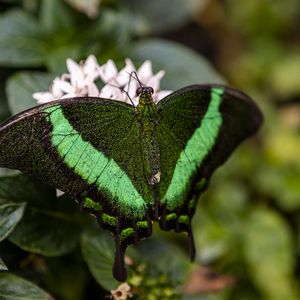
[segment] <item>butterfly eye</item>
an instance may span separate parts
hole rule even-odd
[[[154,93],[154,89],[151,87],[149,87],[149,90],[152,95]]]
[[[138,87],[136,91],[136,95],[139,96],[140,95],[142,91],[142,87]]]

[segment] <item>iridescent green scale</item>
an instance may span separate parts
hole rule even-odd
[[[256,132],[262,123],[262,114],[251,99],[239,91],[220,85],[194,85],[180,89],[161,100],[158,104],[154,104],[152,97],[153,89],[149,87],[142,87],[138,89],[140,100],[137,108],[122,102],[99,98],[77,98],[57,100],[28,110],[13,117],[0,126],[0,166],[20,170],[25,173],[33,175],[68,194],[79,202],[82,209],[96,216],[101,226],[114,234],[116,246],[116,252],[113,273],[117,280],[123,281],[127,278],[124,262],[124,255],[127,246],[151,235],[153,221],[157,220],[162,230],[172,230],[189,233],[191,259],[195,254],[191,225],[191,220],[199,197],[207,187],[212,174],[217,167],[224,163],[233,151],[242,141]]]

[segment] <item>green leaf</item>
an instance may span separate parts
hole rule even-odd
[[[22,11],[8,11],[8,12],[0,16],[0,65],[5,66],[38,66],[42,65],[45,55],[44,46],[44,42],[40,39],[39,26],[34,18]]]
[[[133,31],[139,34],[146,34],[165,31],[170,29],[173,30],[180,27],[190,19],[192,15],[191,9],[189,1],[175,0],[153,1],[143,0],[129,0],[124,1],[125,7],[129,10],[131,14],[131,18],[132,30]]]
[[[10,169],[4,168],[0,168],[0,177],[3,176],[13,176],[21,173],[19,172],[21,171]],[[0,203],[5,202],[5,201],[0,198]]]
[[[47,265],[47,273],[43,282],[43,286],[53,294],[58,295],[59,299],[72,300],[78,300],[87,299],[84,294],[89,293],[88,289],[92,289],[93,284],[91,284],[91,276],[79,251],[75,251],[75,252],[69,255],[58,258],[49,258],[45,260]]]
[[[70,58],[76,61],[80,59],[80,53],[82,46],[82,45],[78,43],[78,44],[73,43],[73,44],[69,42],[67,45],[58,46],[54,49],[51,49],[51,55],[48,56],[46,61],[47,67],[49,71],[58,74],[66,73],[67,68],[66,67],[66,61],[69,57]],[[54,77],[52,74],[52,79],[53,81]],[[49,85],[47,89],[48,91],[49,87]]]
[[[264,299],[276,300],[277,299],[288,300],[299,299],[300,295],[293,278],[295,259],[294,246],[292,241],[292,237],[290,229],[280,215],[274,211],[266,209],[256,209],[251,212],[246,220],[244,234],[244,255],[249,268],[249,271],[253,281],[256,286],[264,296]]]
[[[142,62],[147,59],[151,60],[156,68],[157,70],[161,69],[166,71],[166,74],[162,81],[162,88],[176,90],[186,85],[202,83],[224,83],[224,79],[212,67],[207,60],[192,50],[181,45],[180,44],[168,41],[156,39],[150,39],[135,43],[131,53],[132,57]]]
[[[187,295],[183,296],[182,300],[222,300],[225,298],[223,297],[222,296],[222,295],[215,294],[205,295],[201,295],[197,294],[199,295]]]
[[[148,261],[149,263],[147,266],[147,273],[150,269],[155,274],[167,274],[175,282],[182,282],[187,278],[188,273],[191,269],[192,265],[189,258],[187,253],[186,253],[173,242],[167,239],[167,237],[163,232],[161,238],[156,235],[138,244],[137,247],[138,253],[140,254],[143,261]]]
[[[20,72],[10,77],[7,83],[6,90],[10,109],[13,115],[15,114],[32,107],[37,105],[36,99],[33,99],[32,94],[35,92],[39,92],[48,91],[52,81],[54,79],[54,75],[37,72]]]
[[[4,240],[11,233],[15,227],[19,222],[23,215],[25,206],[25,203],[5,203],[0,205],[0,241]]]
[[[5,92],[5,83],[8,77],[11,73],[11,71],[3,68],[4,69],[0,70],[0,122],[2,122],[9,117],[9,110],[7,102],[7,100]]]
[[[63,1],[59,0],[42,0],[40,19],[43,30],[52,34],[56,32],[64,32],[64,34],[68,34],[73,31],[75,26],[70,9],[66,5]]]
[[[5,272],[0,272],[0,299],[29,300],[27,299],[34,300],[49,300],[53,299],[51,296],[34,284],[26,280],[12,274]]]
[[[8,270],[7,266],[6,266],[0,256],[0,271],[4,271]]]
[[[230,246],[231,234],[224,224],[220,224],[219,219],[213,215],[208,210],[204,205],[204,199],[200,199],[202,200],[198,208],[197,213],[193,221],[193,230],[195,238],[195,243],[197,251],[197,259],[205,264],[210,263],[218,259],[219,259],[227,253]],[[218,212],[220,214],[219,209]]]
[[[27,35],[34,36],[38,33],[37,28],[37,23],[35,19],[29,14],[25,13],[24,11],[18,10],[10,10],[5,13],[0,15],[0,39],[2,38],[6,38],[10,37],[11,38],[18,37],[22,35]]]
[[[28,210],[19,224],[15,229],[15,231],[9,236],[9,240],[24,250],[40,254],[46,256],[60,256],[68,253],[76,247],[81,233],[81,229],[78,223],[80,223],[70,214],[65,213],[58,211],[49,211],[46,209],[37,209],[33,207]]]
[[[294,211],[300,208],[300,188],[299,184],[300,168],[299,153],[300,141],[300,137],[297,131],[286,128],[275,119],[268,123],[272,128],[264,138],[265,146],[263,161],[261,162],[256,177],[256,186],[261,192],[277,202],[281,209],[285,211]]]
[[[271,76],[271,83],[272,87],[276,94],[277,94],[283,98],[288,99],[294,97],[300,96],[300,88],[299,83],[296,79],[300,77],[300,61],[299,48],[296,54],[292,53],[288,56],[285,57],[281,60],[275,65],[273,73]]]
[[[7,103],[5,98],[0,96],[0,122],[2,122],[9,117],[9,111]]]
[[[24,250],[47,256],[59,256],[67,253],[73,250],[77,244],[85,221],[84,217],[79,211],[74,201],[65,196],[58,198],[56,197],[55,190],[31,178],[24,175],[17,175],[19,176],[0,177],[0,198],[10,201],[20,202],[25,201],[27,202],[26,210],[22,219],[9,236],[9,240]]]
[[[114,259],[115,246],[113,238],[104,233],[99,230],[99,232],[86,232],[82,235],[81,244],[82,253],[90,271],[97,282],[104,288],[108,290],[115,289],[119,284],[112,275],[112,270]]]
[[[280,1],[272,3],[272,6],[268,1],[254,0],[249,0],[243,1],[243,7],[241,8],[239,0],[229,0],[227,3],[227,15],[233,25],[237,28],[239,33],[244,33],[248,39],[252,37],[255,38],[262,38],[274,35],[274,36],[282,34],[288,31],[298,18],[299,5],[299,1],[295,0],[288,0],[285,2]],[[268,19],[268,23],[264,21]]]
[[[288,165],[285,167],[282,166],[278,172],[280,166],[271,166],[265,165],[259,173],[257,177],[258,181],[259,189],[274,199],[281,209],[288,212],[294,211],[300,208],[300,202],[299,193],[300,195],[299,177],[300,175],[299,168],[294,166]],[[288,147],[286,143],[282,143],[285,145],[285,150]]]

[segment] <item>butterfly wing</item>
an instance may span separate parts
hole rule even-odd
[[[200,194],[206,187],[210,177],[216,168],[225,162],[232,152],[242,141],[256,132],[262,123],[262,114],[252,100],[244,94],[236,90],[218,85],[193,85],[176,91],[159,102],[157,106],[158,116],[158,125],[157,130],[161,164],[161,180],[159,184],[159,196],[163,209],[160,221],[161,228],[167,230],[172,229],[189,232],[192,239],[190,226],[196,202]],[[191,256],[194,255],[193,244]]]
[[[76,98],[56,101],[26,111],[14,117],[0,126],[0,166],[9,168],[18,169],[25,173],[33,175],[45,182],[65,192],[80,202],[82,207],[95,215],[103,227],[111,231],[115,236],[117,249],[114,274],[119,279],[123,281],[126,277],[123,260],[124,251],[127,245],[151,234],[151,225],[149,211],[152,204],[152,192],[146,180],[143,167],[147,162],[147,154],[144,149],[134,107],[121,102],[97,98]]]

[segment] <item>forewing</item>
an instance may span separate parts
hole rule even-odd
[[[139,126],[136,119],[134,107],[120,102],[97,98],[76,98],[56,101],[31,109],[16,116],[1,125],[0,130],[0,166],[9,168],[18,169],[25,173],[33,175],[45,182],[67,193],[79,201],[84,208],[96,215],[101,225],[115,234],[118,248],[115,276],[124,279],[124,269],[122,258],[126,245],[141,238],[145,237],[151,233],[151,226],[148,212],[151,207],[152,197],[152,192],[145,178],[143,166],[148,163],[147,157],[140,134]]]
[[[176,91],[159,102],[157,106],[158,114],[158,141],[160,149],[161,168],[160,195],[160,201],[164,208],[160,224],[163,229],[177,228],[178,231],[190,229],[190,218],[193,214],[196,200],[200,192],[205,188],[210,177],[216,168],[225,162],[232,152],[242,141],[256,132],[262,123],[262,114],[252,100],[244,94],[236,90],[218,85],[194,85]]]

